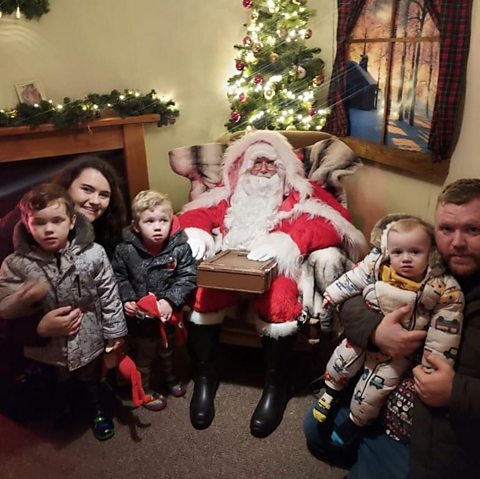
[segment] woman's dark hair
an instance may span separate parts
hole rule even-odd
[[[117,173],[113,167],[106,161],[99,157],[94,155],[82,155],[75,158],[52,179],[53,182],[62,186],[68,190],[71,185],[85,169],[94,169],[100,172],[107,180],[110,186],[111,192],[109,205],[103,214],[92,224],[94,228],[95,232],[96,241],[104,247],[108,255],[112,255],[116,246],[121,240],[121,232],[127,221],[125,202],[120,187],[120,181]]]

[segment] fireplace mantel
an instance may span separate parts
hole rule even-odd
[[[0,163],[48,158],[60,156],[116,150],[122,150],[130,197],[134,196],[138,191],[149,187],[143,124],[158,122],[160,117],[157,113],[148,115],[136,116],[123,118],[117,117],[106,118],[86,123],[74,129],[55,129],[53,125],[48,124],[39,126],[33,129],[27,126],[6,128],[0,128]]]

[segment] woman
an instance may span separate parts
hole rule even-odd
[[[97,242],[103,246],[110,257],[113,253],[114,249],[121,238],[121,229],[126,223],[126,208],[120,187],[117,173],[106,161],[94,155],[83,155],[76,158],[61,171],[52,181],[63,186],[67,190],[74,201],[78,212],[82,214],[93,224]],[[38,316],[27,317],[30,312],[18,310],[24,318],[11,321],[0,321],[0,348],[2,352],[0,376],[9,383],[18,383],[18,379],[24,380],[26,366],[23,356],[23,345],[28,344],[36,344],[43,338],[74,335],[78,332],[81,320],[81,312],[78,308],[72,309],[69,305],[48,312],[38,322]],[[13,251],[12,237],[15,225],[20,219],[20,211],[18,206],[0,220],[0,262]],[[27,285],[18,291],[18,306],[32,302],[22,300],[42,293],[38,285]],[[16,402],[10,388],[8,402],[12,404]],[[19,411],[18,416],[28,416],[27,411]],[[19,405],[15,404],[15,409],[24,409]]]

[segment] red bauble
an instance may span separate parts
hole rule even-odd
[[[236,111],[233,111],[231,114],[231,121],[235,122],[233,123],[238,123],[240,121],[241,117],[240,113]]]
[[[245,64],[243,60],[236,60],[236,69],[240,71],[244,70]]]
[[[259,74],[255,75],[255,76],[253,80],[254,84],[259,85],[257,84],[262,84],[263,82],[263,76]]]
[[[243,103],[244,102],[247,100],[247,97],[245,93],[240,93],[239,97],[238,98],[239,101]]]
[[[242,3],[245,8],[251,8],[253,3],[253,0],[243,0]]]
[[[320,75],[316,75],[312,81],[313,85],[315,86],[319,86],[323,83],[325,79],[323,74],[318,74]]]
[[[311,108],[308,110],[308,114],[311,116],[315,116],[317,113],[317,109],[315,108]]]
[[[244,46],[248,46],[251,45],[252,41],[251,37],[247,35],[243,38],[242,42]]]

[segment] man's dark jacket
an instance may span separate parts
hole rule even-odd
[[[461,479],[480,477],[480,274],[465,281],[460,281],[465,297],[466,305],[462,339],[458,354],[450,407],[436,408],[427,406],[417,397],[415,401],[412,435],[410,447],[410,479]],[[362,297],[357,297],[345,302],[341,312],[341,316],[347,338],[353,343],[365,348],[371,346],[369,342],[372,333],[382,318],[380,314],[366,310]]]

